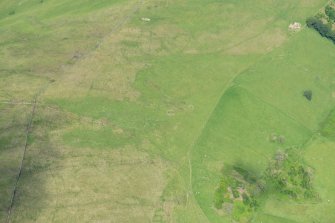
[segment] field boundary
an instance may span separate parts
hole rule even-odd
[[[9,223],[16,195],[19,181],[21,177],[23,168],[23,165],[25,158],[28,146],[29,135],[30,135],[32,127],[33,120],[35,116],[36,112],[36,108],[38,104],[38,100],[41,95],[46,91],[49,86],[51,82],[47,82],[49,83],[44,84],[38,91],[33,98],[32,103],[31,101],[32,108],[30,117],[26,126],[25,133],[25,140],[24,147],[17,176],[14,185],[12,192],[12,194],[8,208],[6,223]]]
[[[10,222],[10,219],[14,202],[16,196],[18,184],[21,176],[22,175],[23,163],[25,158],[28,145],[29,133],[30,135],[33,119],[35,115],[36,107],[37,103],[37,99],[39,95],[37,93],[37,96],[36,94],[32,103],[32,108],[31,115],[28,121],[25,132],[25,142],[22,157],[21,159],[18,173],[16,177],[15,183],[13,189],[11,198],[10,203],[8,209],[6,221],[8,223]]]

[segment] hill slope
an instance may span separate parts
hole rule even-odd
[[[304,28],[298,33],[288,32],[288,25],[295,21],[304,23],[305,18],[316,13],[327,2],[318,0],[280,1],[258,0],[254,1],[142,0],[89,1],[18,0],[0,2],[0,44],[1,48],[0,91],[0,172],[0,222],[103,222],[267,222],[333,222],[335,217],[332,213],[335,198],[332,188],[334,176],[331,171],[333,139],[330,132],[334,130],[332,115],[335,99],[333,60],[335,56],[332,43],[319,37],[314,31]],[[292,148],[298,148],[304,161],[314,170],[313,185],[320,199],[298,201],[276,192],[264,194],[260,199],[260,206],[248,217],[236,211],[230,214],[214,207],[215,193],[222,177],[222,169],[228,166],[240,165],[260,176],[268,167],[269,162],[278,149]],[[285,137],[284,143],[277,143],[270,139],[274,134]],[[307,100],[302,94],[307,90],[313,92],[312,100]]]

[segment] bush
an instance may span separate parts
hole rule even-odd
[[[263,191],[264,186],[262,182],[258,179],[256,175],[242,167],[238,166],[227,167],[223,172],[223,175],[220,181],[219,187],[216,190],[214,196],[214,205],[216,209],[223,209],[226,214],[230,214],[234,221],[243,222],[249,222],[251,219],[254,212],[259,206],[257,199],[261,196],[260,191]],[[225,211],[225,207],[232,207],[232,210],[229,209]]]
[[[225,188],[224,188],[220,186],[216,191],[214,197],[214,205],[217,209],[221,209],[222,207],[222,205],[224,202]]]
[[[317,194],[314,190],[312,186],[312,171],[309,167],[305,165],[298,152],[292,149],[290,149],[285,152],[284,160],[279,161],[274,158],[266,171],[265,177],[267,181],[271,183],[278,191],[291,197],[298,200],[305,198],[316,198]]]
[[[233,222],[251,222],[252,217],[253,213],[249,206],[244,205],[243,202],[239,201],[235,201],[233,204],[233,211],[232,216],[234,220]]]
[[[8,15],[14,15],[15,14],[15,10],[13,10],[9,12]]]
[[[226,191],[229,186],[230,183],[229,182],[230,179],[224,179],[222,178],[219,186],[215,192],[214,199],[214,205],[217,209],[221,209],[223,204],[225,201],[225,195],[227,191]]]
[[[312,99],[312,91],[310,90],[305,90],[303,94],[303,95],[307,100],[311,101]]]
[[[332,29],[331,25],[329,24],[325,24],[319,19],[315,17],[309,17],[306,21],[306,23],[309,28],[312,28],[319,32],[319,34],[323,37],[327,38],[333,41],[334,44],[335,42],[335,33]]]
[[[326,5],[325,12],[325,13],[331,21],[335,21],[335,12],[334,8],[328,5],[327,7]]]

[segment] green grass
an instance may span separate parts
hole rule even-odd
[[[51,19],[57,16],[66,16],[70,14],[75,15],[86,13],[101,9],[105,7],[109,7],[114,4],[127,1],[121,0],[115,0],[109,1],[105,0],[97,2],[92,2],[87,0],[73,1],[69,2],[69,1],[42,0],[41,0],[31,0],[27,1],[4,1],[0,4],[2,5],[0,13],[0,20],[8,20],[12,21],[16,19],[15,17],[19,17],[29,15],[37,16],[44,19]]]
[[[87,97],[80,100],[61,100],[53,102],[53,104],[56,104],[70,112],[83,116],[90,117],[96,119],[106,118],[108,120],[112,123],[122,128],[139,131],[142,130],[149,130],[165,122],[164,117],[166,120],[166,114],[159,114],[155,108],[146,107],[145,105],[132,103],[120,103],[120,102],[101,97]]]
[[[334,106],[334,98],[331,96],[335,86],[332,84],[333,80],[333,75],[330,66],[331,62],[335,57],[335,53],[328,48],[334,47],[332,43],[326,40],[319,38],[318,34],[311,30],[304,30],[303,33],[296,36],[282,48],[270,54],[248,72],[240,76],[235,80],[236,84],[245,88],[253,94],[282,111],[314,132],[319,128],[319,124]],[[312,90],[313,96],[311,101],[307,100],[303,95],[304,90]],[[318,63],[314,62],[320,57],[325,58]],[[302,58],[301,55],[307,55]]]
[[[316,221],[323,222],[331,222],[335,217],[334,213],[330,210],[334,208],[334,196],[335,198],[334,190],[331,189],[331,185],[333,185],[333,173],[331,170],[334,166],[332,158],[334,143],[324,139],[317,139],[307,147],[305,157],[315,170],[315,186],[318,190],[321,195],[322,202],[314,207],[311,207],[307,209],[308,216],[312,216]],[[329,214],[322,214],[327,213]]]
[[[2,221],[6,218],[8,206],[10,201],[13,190],[14,183],[17,176],[18,170],[20,163],[25,142],[25,131],[28,120],[29,114],[29,107],[22,105],[2,105],[0,109],[1,114],[0,121],[1,128],[0,139],[0,170],[1,174],[0,183],[0,195],[1,199],[0,204],[0,220]]]
[[[30,102],[37,93],[41,93],[28,143],[28,148],[11,219],[16,222],[231,222],[231,217],[215,210],[213,201],[224,167],[237,165],[260,177],[277,149],[295,146],[302,150],[307,163],[315,169],[315,186],[322,199],[318,202],[299,203],[277,193],[268,193],[260,198],[260,205],[251,222],[332,222],[333,200],[331,166],[332,142],[317,136],[319,132],[330,138],[333,127],[331,115],[326,119],[334,105],[333,45],[310,30],[304,29],[297,33],[290,33],[287,28],[292,21],[304,22],[307,16],[315,14],[326,2],[320,0],[276,1],[257,0],[252,2],[245,1],[155,0],[144,1],[137,12],[133,12],[138,0],[93,2],[88,0],[74,1],[37,0],[15,1],[4,0],[0,4],[0,79],[0,100]],[[0,222],[4,219],[11,188],[15,177],[25,129],[24,125],[31,110],[31,105],[17,105],[16,109],[0,103],[0,146],[1,172],[6,173],[0,182],[1,211]],[[270,139],[274,134],[285,136],[285,142],[281,144]],[[302,94],[311,89],[314,97],[309,102]],[[142,17],[151,18],[150,22],[141,21]]]
[[[329,116],[325,119],[324,123],[322,123],[321,130],[322,135],[324,135],[324,136],[334,140],[335,138],[335,114],[334,110],[330,112]]]
[[[87,129],[76,129],[72,131],[64,134],[64,141],[68,144],[72,146],[79,147],[102,148],[117,148],[125,145],[129,142],[134,142],[134,137],[131,133],[125,134],[115,134],[112,129],[93,130]]]
[[[278,147],[287,147],[293,145],[297,146],[301,144],[311,136],[311,132],[276,109],[245,91],[245,90],[238,87],[234,87],[226,92],[213,113],[192,153],[193,181],[193,190],[199,194],[196,197],[199,203],[203,208],[207,216],[214,222],[218,222],[223,221],[217,215],[213,208],[213,195],[220,179],[220,170],[226,166],[236,165],[244,167],[260,176],[267,167],[268,162]],[[282,134],[286,137],[286,141],[284,145],[279,145],[270,141],[269,138],[272,133]]]
[[[282,48],[273,52],[235,79],[234,84],[238,86],[230,88],[221,98],[203,132],[193,153],[193,189],[199,193],[197,200],[209,218],[215,222],[222,221],[213,210],[213,195],[219,179],[217,175],[221,168],[235,163],[246,166],[260,173],[266,166],[268,158],[273,153],[275,148],[286,148],[290,146],[302,146],[310,138],[312,133],[318,130],[319,124],[334,105],[332,94],[334,87],[331,81],[333,76],[330,71],[331,60],[333,53],[326,49],[332,46],[329,42],[323,40],[307,30],[304,35],[300,34]],[[273,145],[268,139],[270,133],[281,134],[287,137],[284,145]],[[303,89],[312,89],[315,96],[311,102],[303,98]],[[321,62],[326,64],[320,69],[313,61],[327,53],[326,59]],[[312,42],[306,47],[306,38]],[[266,208],[266,213],[271,214],[271,210]],[[300,212],[296,211],[295,215],[300,217]],[[318,78],[315,73],[322,73]],[[306,50],[314,51],[307,54]],[[301,57],[302,53],[309,56]],[[277,205],[276,210],[280,209]]]

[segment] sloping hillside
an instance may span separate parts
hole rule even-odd
[[[0,4],[0,196],[0,222],[203,222],[316,222],[329,223],[334,221],[335,195],[332,188],[335,179],[332,167],[334,132],[335,79],[333,63],[335,57],[334,44],[305,26],[305,19],[317,13],[328,2],[319,0],[276,1],[262,0],[248,1],[198,0],[128,0],[78,1],[58,0],[2,0]],[[291,158],[291,148],[296,151],[298,159],[286,159],[308,171],[308,190],[299,184],[299,174],[291,181],[284,179],[286,191],[298,190],[297,195],[285,193],[267,180],[267,174],[279,150]],[[219,192],[221,183],[229,177],[230,194],[223,199]],[[257,196],[251,195],[252,181],[263,186]],[[293,32],[287,28],[293,22],[302,23],[301,31]],[[251,207],[246,197],[255,198],[257,205]],[[304,196],[304,191],[313,191],[313,196]],[[252,175],[250,183],[244,173]],[[216,206],[217,195],[222,204]]]

